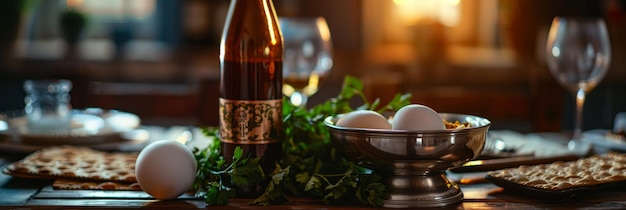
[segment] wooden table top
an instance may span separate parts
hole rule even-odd
[[[4,174],[0,174],[0,209],[26,208],[31,209],[69,209],[141,208],[154,209],[200,209],[204,208],[217,209],[369,209],[358,205],[352,206],[328,206],[317,200],[305,198],[290,198],[289,203],[265,207],[248,205],[248,199],[232,199],[228,205],[222,206],[207,206],[205,202],[190,195],[183,195],[174,200],[162,201],[155,200],[145,192],[139,191],[111,191],[89,190],[56,190],[52,188],[50,180],[36,180],[12,177]],[[626,209],[626,188],[618,188],[614,190],[586,195],[579,195],[569,198],[552,199],[531,196],[509,191],[488,182],[482,182],[474,184],[460,185],[464,195],[464,199],[462,203],[439,209],[575,209]],[[0,168],[6,167],[9,163],[19,160],[23,156],[11,154],[0,154]],[[462,178],[474,178],[484,176],[480,171],[471,173],[449,173],[448,178],[455,180]]]

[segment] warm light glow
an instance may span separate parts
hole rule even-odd
[[[396,5],[402,6],[406,5],[406,1],[408,0],[393,0]]]
[[[319,79],[319,75],[315,72],[313,72],[310,76],[308,85],[303,89],[303,93],[307,95],[311,95],[315,94],[318,90]]]
[[[460,14],[459,10],[460,0],[445,0],[441,1],[421,0],[392,0],[396,6],[394,14],[398,15],[407,25],[414,25],[422,22],[433,21],[437,21],[447,26],[453,26],[457,24],[459,19]]]
[[[189,141],[191,140],[192,136],[191,132],[186,130],[187,131],[182,132],[178,137],[176,137],[175,141],[180,143],[185,144]]]
[[[319,85],[320,77],[319,73],[315,72],[312,72],[310,76],[308,78],[308,83],[306,87],[302,88],[301,93],[305,95],[306,96],[310,96],[316,93],[318,90]],[[290,97],[299,91],[295,89],[295,88],[288,84],[283,84],[282,93],[287,96]],[[302,96],[297,96],[300,97]]]
[[[283,94],[289,97],[290,96],[295,92],[296,92],[295,87],[294,89],[291,85],[285,84],[283,84],[282,90]]]
[[[446,0],[444,4],[442,6],[441,4],[439,19],[443,25],[449,26],[453,26],[457,25],[458,22],[460,17],[459,7],[460,3],[460,0]]]
[[[456,6],[460,4],[460,0],[446,0],[446,4],[453,6]]]
[[[266,46],[263,51],[263,55],[265,56],[269,56],[271,52],[271,49],[267,46]]]
[[[473,160],[475,161],[470,161],[462,165],[465,167],[470,166],[477,166],[482,165],[485,163],[481,160]]]
[[[321,38],[326,42],[330,42],[331,37],[329,29],[327,24],[324,18],[318,18],[317,20],[317,24],[320,32]]]
[[[78,8],[82,6],[84,1],[82,0],[66,0],[66,3],[68,7],[73,8]]]
[[[268,25],[269,29],[270,37],[272,45],[276,45],[278,41],[278,40],[275,33],[274,25],[269,23],[272,23],[272,16],[268,15],[266,15]],[[263,9],[265,10],[265,14],[271,14],[270,8],[268,4],[266,3],[269,1],[263,1]]]
[[[556,21],[556,19],[554,19],[552,25],[553,25],[549,31],[548,36],[548,40],[547,47],[549,47],[553,45],[554,39],[555,41],[558,35],[557,32],[559,30],[555,30],[560,27],[559,26],[560,22]],[[550,49],[551,54],[555,57],[559,57],[561,53],[560,50],[560,48],[555,46]]]

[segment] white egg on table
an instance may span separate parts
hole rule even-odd
[[[196,176],[197,164],[191,150],[185,145],[175,141],[161,140],[147,145],[139,154],[136,161],[135,171],[138,184],[147,193],[157,199],[164,200],[172,199],[176,198],[189,190],[193,183]]]
[[[423,105],[417,104],[410,104],[399,109],[395,114],[393,119],[391,123],[393,130],[418,130],[422,131],[435,130],[445,130],[445,125],[441,117],[431,108]]]
[[[375,111],[367,110],[357,110],[348,113],[341,117],[337,122],[337,126],[356,128],[381,129],[391,129],[391,125],[387,119],[383,116]]]

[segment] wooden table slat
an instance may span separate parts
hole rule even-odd
[[[353,210],[372,209],[363,207],[356,204],[352,205],[334,206],[325,205],[321,200],[299,197],[292,197],[288,203],[274,205],[265,207],[248,205],[249,199],[231,199],[229,204],[224,206],[208,206],[203,200],[196,198],[190,194],[185,194],[174,200],[162,201],[156,200],[146,193],[141,191],[111,191],[89,190],[56,190],[51,187],[52,180],[44,180],[17,178],[0,173],[0,209],[12,209],[16,208],[35,209],[105,209],[116,208],[121,209],[136,208],[159,209],[262,209],[281,210],[304,209],[340,209]],[[563,198],[555,199],[529,196],[512,190],[505,190],[491,183],[481,180],[475,184],[459,185],[464,194],[464,200],[459,204],[437,209],[626,209],[626,187],[618,187],[609,191],[597,192],[590,194],[580,194],[570,198]],[[480,180],[486,172],[474,173],[448,173],[449,178],[458,182],[462,179],[473,179]],[[3,153],[0,157],[0,165],[17,160],[24,156],[16,155],[10,155]]]

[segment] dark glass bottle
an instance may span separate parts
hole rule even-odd
[[[261,157],[261,165],[267,175],[271,173],[281,154],[281,141],[283,136],[282,117],[282,72],[283,40],[272,0],[232,0],[229,9],[220,45],[220,95],[219,106],[221,150],[226,159],[230,160],[236,147],[242,147],[245,156],[249,154],[255,157]],[[260,195],[262,187],[258,186],[245,189],[239,189],[238,195],[246,197]]]

